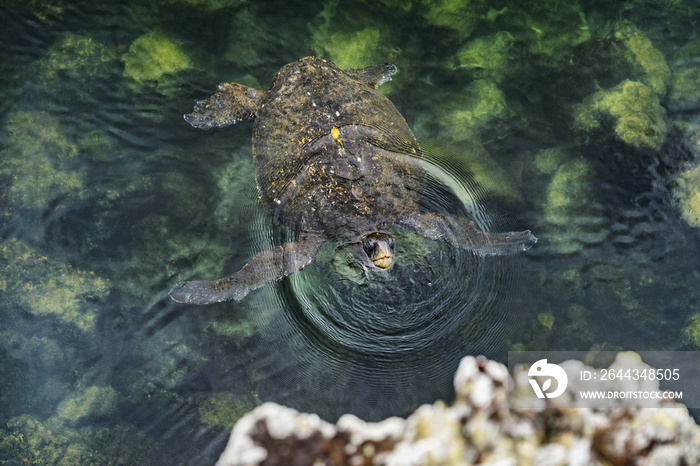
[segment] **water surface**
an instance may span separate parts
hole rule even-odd
[[[692,173],[700,132],[698,116],[700,46],[694,36],[700,17],[698,2],[453,2],[449,12],[435,2],[318,3],[173,0],[169,2],[78,2],[47,0],[24,5],[18,1],[0,9],[0,235],[0,460],[105,464],[209,464],[219,456],[231,426],[244,413],[264,401],[275,401],[334,420],[347,411],[369,420],[410,413],[418,404],[452,399],[451,377],[462,355],[483,354],[503,361],[508,349],[587,350],[591,349],[690,350],[700,345],[697,256],[700,236],[693,224],[692,193],[699,185]],[[243,302],[200,307],[175,304],[166,294],[181,279],[215,279],[236,271],[257,253],[296,237],[274,222],[256,198],[249,123],[207,132],[192,129],[181,117],[220,82],[233,81],[265,89],[280,66],[308,55],[319,55],[347,68],[393,61],[400,71],[381,88],[404,116],[427,154],[431,175],[421,209],[467,216],[488,231],[532,230],[540,241],[527,253],[510,257],[479,257],[395,228],[398,262],[386,274],[366,274],[355,260],[352,248],[340,239],[326,242],[314,263],[300,273],[251,293]]]

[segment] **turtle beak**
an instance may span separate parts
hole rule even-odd
[[[393,237],[387,233],[379,232],[373,232],[362,237],[362,248],[373,265],[381,269],[386,269],[390,267],[393,262],[395,246]]]
[[[374,265],[382,269],[385,269],[391,266],[393,262],[394,253],[388,247],[388,243],[378,243],[378,247],[376,248],[376,252],[370,258]]]

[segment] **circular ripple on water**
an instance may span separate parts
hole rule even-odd
[[[330,241],[325,244],[312,264],[282,284],[276,297],[285,309],[284,344],[273,343],[286,348],[282,364],[276,377],[285,387],[298,387],[279,400],[298,409],[316,412],[331,420],[349,411],[367,419],[406,414],[421,403],[451,398],[452,376],[461,357],[470,354],[502,355],[506,347],[509,330],[514,327],[511,294],[513,283],[512,258],[476,256],[469,251],[425,239],[411,231],[395,228],[390,231],[397,241],[395,263],[386,272],[365,271],[356,258],[354,247],[341,240]],[[430,165],[431,178],[421,204],[421,210],[469,216],[483,229],[489,229],[490,219],[476,201],[480,194],[473,186],[457,181],[445,167]]]

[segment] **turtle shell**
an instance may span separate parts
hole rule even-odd
[[[262,203],[283,225],[300,232],[323,232],[329,237],[352,237],[373,230],[386,230],[400,219],[416,213],[423,182],[420,147],[405,120],[390,101],[376,91],[377,82],[370,82],[357,70],[340,70],[334,63],[311,57],[284,66],[278,73],[256,113],[253,131],[253,152],[258,190]]]

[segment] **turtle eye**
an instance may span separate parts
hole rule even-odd
[[[363,243],[363,248],[366,254],[371,258],[373,254],[376,249],[376,242],[373,240],[366,239]]]

